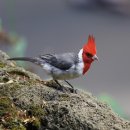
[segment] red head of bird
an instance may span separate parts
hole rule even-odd
[[[96,48],[95,38],[94,37],[89,35],[87,43],[83,46],[82,51],[83,49],[82,56],[82,57],[84,65],[83,74],[85,74],[90,67],[91,63],[95,60],[98,60],[98,58],[96,54],[97,53]]]

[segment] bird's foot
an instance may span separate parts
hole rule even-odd
[[[77,90],[75,89],[74,88],[67,80],[63,80],[71,87],[70,90],[72,93],[76,93],[77,95]]]
[[[77,90],[75,89],[74,88],[68,81],[64,80],[71,88],[62,86],[57,80],[53,80],[57,83],[55,84],[59,84],[58,85],[57,89],[62,91],[66,93],[67,92],[69,92],[77,94]]]
[[[73,93],[77,94],[78,90],[77,92],[77,89],[71,88],[69,89],[71,93]]]
[[[67,93],[67,89],[63,86],[56,80],[54,80],[57,85],[56,89],[61,91],[65,93],[66,91]]]

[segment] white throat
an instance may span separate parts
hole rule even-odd
[[[83,49],[81,49],[78,54],[79,62],[77,66],[77,68],[79,75],[82,75],[83,73],[84,66],[82,54],[83,54]]]
[[[82,58],[83,50],[84,49],[81,49],[78,54],[79,61],[82,62],[83,62],[83,56]]]

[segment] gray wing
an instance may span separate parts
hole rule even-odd
[[[53,66],[62,70],[67,70],[72,67],[72,66],[78,62],[78,56],[76,54],[72,53],[63,53],[65,54],[58,55],[54,55],[50,54],[40,55],[39,57],[47,63],[48,63]]]

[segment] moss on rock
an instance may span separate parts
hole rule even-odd
[[[16,115],[16,111],[14,107],[13,106],[13,102],[7,97],[0,97],[0,117],[4,116],[9,114],[9,115],[13,116]]]
[[[1,62],[0,63],[0,68],[2,68],[6,66],[7,65]]]

